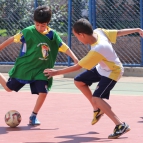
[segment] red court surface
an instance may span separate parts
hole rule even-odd
[[[107,139],[108,135],[112,133],[114,128],[114,124],[105,114],[97,124],[93,126],[91,125],[92,113],[92,108],[90,104],[85,97],[81,94],[49,93],[46,100],[39,113],[38,118],[41,122],[41,126],[34,127],[27,125],[29,117],[35,104],[38,95],[31,95],[30,92],[24,92],[14,93],[16,92],[8,93],[0,90],[0,110],[1,108],[0,117],[0,143],[102,143],[143,143],[143,96],[122,96],[112,95],[108,102],[113,108],[116,113],[122,120],[127,122],[131,126],[131,131],[125,134],[118,139]],[[15,128],[11,128],[6,125],[4,121],[4,116],[7,111],[12,109],[20,112],[22,116],[22,120],[19,126]]]

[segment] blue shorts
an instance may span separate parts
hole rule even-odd
[[[44,93],[48,93],[47,86],[48,85],[48,81],[40,80],[36,80],[34,81],[28,84],[30,84],[31,93],[34,94]],[[13,78],[9,78],[6,85],[7,85],[7,87],[11,90],[18,92],[25,84],[26,83],[22,83],[17,80],[18,79]]]
[[[105,98],[105,99],[109,99],[110,92],[117,82],[118,81],[115,81],[107,77],[103,76],[100,75],[96,69],[96,67],[92,68],[94,69],[84,71],[84,72],[76,76],[74,79],[76,81],[82,82],[89,86],[91,86],[93,82],[94,83],[99,82],[93,94],[94,97]]]

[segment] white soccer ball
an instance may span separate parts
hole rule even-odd
[[[21,116],[19,112],[15,110],[12,110],[8,111],[5,115],[5,123],[9,126],[13,128],[14,127],[18,126],[20,124],[21,120]]]

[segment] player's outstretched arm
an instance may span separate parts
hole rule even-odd
[[[9,38],[1,44],[0,45],[0,51],[13,42],[14,42],[14,36]]]
[[[75,55],[70,49],[69,47],[66,52],[67,55],[71,57],[74,62],[74,64],[77,64],[79,60],[78,59]]]
[[[69,45],[66,45],[63,41],[62,44],[60,48],[59,49],[60,52],[62,52],[71,57],[75,64],[79,63],[78,62],[78,59],[72,51],[68,46]]]
[[[79,64],[78,64],[65,68],[57,70],[53,69],[46,69],[45,68],[44,73],[46,77],[47,75],[48,79],[52,77],[53,76],[67,73],[73,72],[78,70],[82,68]]]
[[[126,35],[135,33],[139,33],[142,38],[143,36],[143,30],[140,28],[131,28],[129,29],[122,29],[117,31],[117,37]]]

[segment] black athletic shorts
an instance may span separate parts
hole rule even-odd
[[[49,91],[47,89],[48,81],[40,80],[35,80],[30,83],[27,84],[30,84],[31,93],[33,94],[46,93]],[[25,84],[26,83],[22,83],[17,80],[18,79],[13,78],[9,78],[6,85],[7,85],[7,87],[11,90],[18,92]]]
[[[75,81],[83,82],[84,83],[89,86],[90,86],[94,83],[98,82],[98,83],[94,92],[93,91],[93,96],[96,97],[104,98],[109,99],[110,92],[117,82],[118,81],[116,81],[104,76],[101,76],[96,69],[96,67],[92,68],[94,69],[88,70],[87,70],[81,73],[74,78]]]

